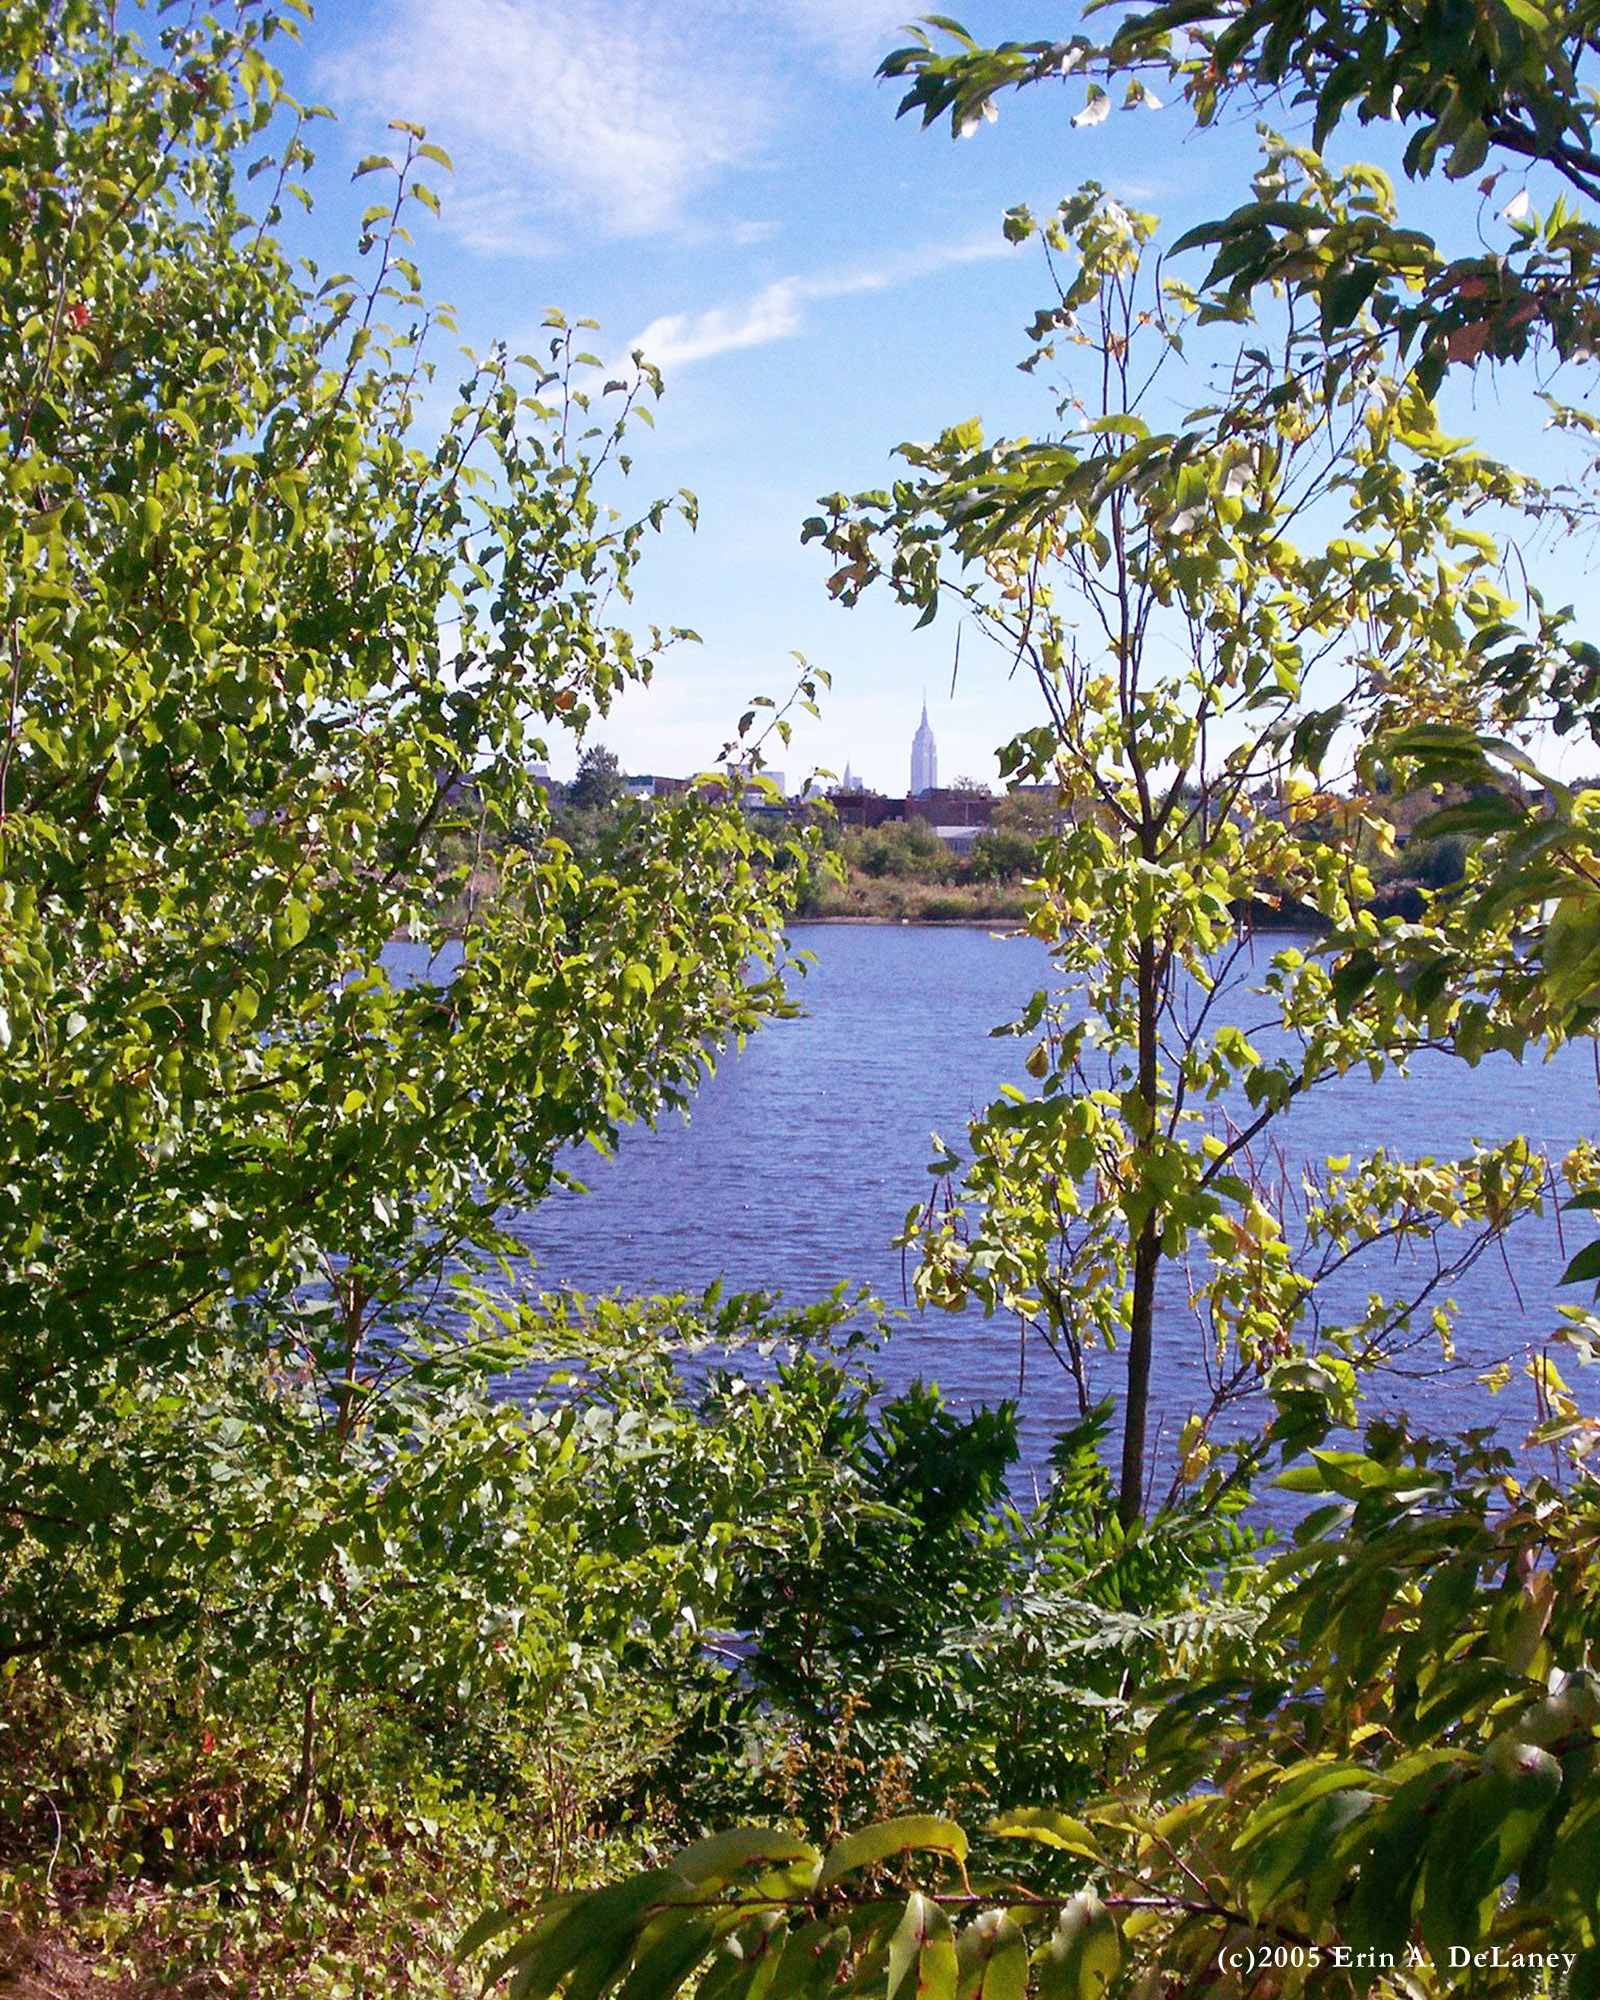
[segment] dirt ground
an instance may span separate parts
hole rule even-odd
[[[0,1993],[7,2000],[84,2000],[84,1996],[97,1996],[97,2000],[107,2000],[117,1989],[99,1977],[94,1959],[64,1940],[18,1937],[0,1917]]]

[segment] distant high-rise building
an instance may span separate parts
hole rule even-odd
[[[862,780],[854,774],[847,760],[843,778],[838,789],[845,793],[859,793],[865,789]]]
[[[914,796],[937,789],[937,750],[934,736],[929,725],[924,698],[920,723],[914,735],[911,749],[910,792]]]

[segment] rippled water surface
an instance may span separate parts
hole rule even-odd
[[[1037,941],[956,928],[797,925],[791,936],[816,962],[794,988],[803,1016],[765,1029],[701,1090],[689,1122],[627,1133],[616,1157],[574,1156],[588,1194],[559,1194],[514,1225],[538,1261],[540,1284],[592,1291],[696,1291],[720,1276],[731,1289],[780,1288],[796,1302],[817,1299],[842,1280],[865,1283],[910,1315],[879,1363],[890,1385],[930,1375],[963,1404],[1016,1393],[1020,1350],[1016,1324],[905,1308],[901,1253],[891,1246],[911,1206],[929,1193],[930,1132],[961,1145],[967,1120],[1007,1083],[1025,1086],[1023,1041],[990,1038],[1050,976],[1049,954]],[[1519,1131],[1555,1155],[1600,1129],[1600,1102],[1590,1050],[1570,1048],[1548,1063],[1492,1058],[1474,1071],[1440,1056],[1423,1059],[1409,1076],[1353,1076],[1322,1086],[1283,1126],[1286,1166],[1382,1145],[1403,1156],[1448,1155]],[[1563,1252],[1551,1220],[1529,1222],[1448,1288],[1460,1307],[1458,1365],[1443,1369],[1435,1346],[1379,1386],[1378,1400],[1438,1429],[1495,1419],[1519,1438],[1533,1407],[1525,1381],[1492,1402],[1474,1378],[1504,1357],[1520,1367],[1558,1322],[1556,1305],[1585,1294],[1556,1290]],[[1205,1391],[1198,1330],[1177,1299],[1166,1301],[1158,1330],[1156,1402],[1171,1428]],[[1055,1362],[1034,1344],[1028,1359],[1023,1428],[1033,1454],[1075,1411],[1073,1390]],[[1396,1285],[1393,1263],[1382,1257],[1342,1276],[1337,1307],[1356,1312],[1370,1289]],[[1121,1358],[1101,1360],[1104,1388],[1118,1386]],[[1293,939],[1264,939],[1262,959]],[[1234,1017],[1248,1024],[1250,1002],[1240,998]],[[1581,1222],[1566,1254],[1589,1232]]]

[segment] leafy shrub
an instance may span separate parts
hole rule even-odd
[[[920,1989],[1091,2000],[1109,1990],[1276,1991],[1285,1971],[1305,1995],[1422,1991],[1481,1996],[1559,1987],[1577,2000],[1599,1986],[1600,1683],[1590,1659],[1600,1604],[1600,1482],[1581,1470],[1571,1482],[1512,1479],[1512,1458],[1481,1431],[1447,1445],[1374,1423],[1361,1450],[1314,1451],[1283,1482],[1317,1503],[1286,1551],[1266,1568],[1265,1647],[1148,1690],[1150,1714],[1112,1724],[1104,1787],[1070,1817],[1052,1797],[968,1829],[932,1813],[853,1827],[823,1852],[786,1834],[744,1827],[703,1840],[655,1872],[545,1912],[499,1960],[530,2000],[544,2000],[579,1948],[606,1953],[597,1993],[625,1977],[642,2000],[658,1995],[658,1966],[709,1963],[718,1994],[745,1999],[777,1972],[785,1992],[895,1994],[913,1968]],[[1553,1414],[1539,1441],[1593,1433],[1544,1361]]]
[[[1005,881],[1036,873],[1039,866],[1039,839],[1027,831],[1002,825],[991,825],[978,834],[965,871],[974,881]]]
[[[709,1824],[741,1808],[784,1813],[821,1835],[885,1797],[929,1808],[957,1796],[998,1806],[1092,1790],[1109,1742],[1143,1709],[1142,1683],[1179,1658],[1218,1661],[1252,1638],[1260,1613],[1251,1538],[1237,1525],[1246,1483],[1217,1478],[1183,1505],[1127,1535],[1120,1527],[1102,1452],[1110,1409],[1065,1432],[1052,1449],[1048,1489],[1034,1506],[1020,1507],[1009,1492],[1018,1457],[1015,1410],[1009,1403],[959,1416],[927,1385],[874,1407],[870,1383],[801,1363],[826,1415],[817,1447],[846,1483],[814,1535],[789,1541],[774,1559],[744,1566],[729,1611],[744,1640],[732,1669],[709,1674],[704,1720],[680,1742],[671,1784],[692,1819]]]
[[[915,818],[904,822],[890,821],[861,833],[846,836],[841,848],[848,863],[870,877],[948,881],[954,864],[948,850],[926,822]]]

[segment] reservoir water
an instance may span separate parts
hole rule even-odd
[[[963,1406],[1017,1392],[1020,1332],[1015,1322],[915,1309],[895,1239],[912,1205],[927,1199],[933,1131],[963,1151],[967,1121],[1007,1084],[1026,1086],[1024,1040],[991,1037],[1052,974],[1043,944],[964,928],[795,925],[792,945],[815,956],[808,975],[791,983],[802,1016],[764,1028],[701,1089],[688,1120],[627,1132],[614,1158],[586,1152],[568,1160],[589,1191],[558,1194],[512,1225],[537,1262],[536,1286],[622,1293],[698,1291],[719,1277],[730,1290],[780,1290],[794,1303],[819,1299],[841,1281],[866,1284],[907,1316],[876,1363],[889,1386],[929,1376]],[[1442,1055],[1419,1058],[1410,1075],[1355,1073],[1317,1088],[1283,1126],[1283,1167],[1383,1146],[1401,1157],[1449,1157],[1518,1132],[1557,1159],[1581,1138],[1600,1136],[1600,1097],[1590,1045],[1573,1045],[1547,1061],[1493,1057],[1474,1069]],[[1549,1215],[1524,1223],[1441,1292],[1457,1303],[1457,1361],[1448,1366],[1430,1341],[1373,1386],[1372,1403],[1405,1412],[1414,1425],[1449,1431],[1491,1421],[1519,1443],[1535,1411],[1524,1363],[1558,1326],[1560,1304],[1587,1301],[1587,1288],[1557,1289],[1563,1263],[1592,1232],[1589,1217],[1567,1218],[1565,1248]],[[1205,1396],[1200,1332],[1180,1297],[1165,1301],[1158,1327],[1155,1398],[1171,1437],[1186,1411]],[[1077,1411],[1072,1383],[1037,1341],[1029,1345],[1022,1426],[1032,1459]],[[1357,1314],[1370,1291],[1400,1288],[1392,1257],[1382,1250],[1341,1273],[1333,1317]],[[1513,1384],[1492,1400],[1476,1378],[1502,1359],[1513,1363]],[[1101,1356],[1096,1388],[1119,1387],[1122,1358]],[[1260,964],[1290,941],[1281,934],[1259,940]],[[1253,1026],[1249,1005],[1233,1017]]]

